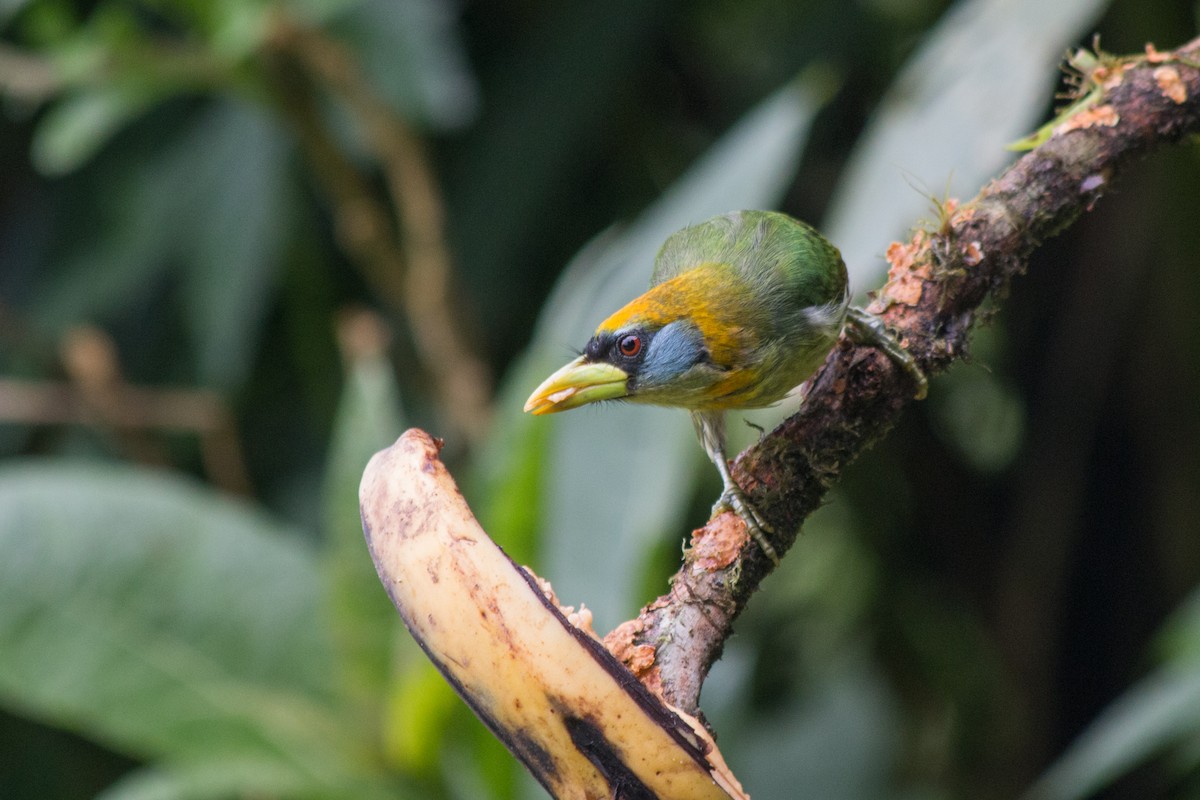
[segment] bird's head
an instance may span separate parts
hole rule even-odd
[[[536,415],[558,412],[602,400],[624,399],[638,402],[692,408],[704,408],[754,379],[748,359],[740,356],[753,352],[755,336],[737,310],[749,300],[749,292],[733,273],[700,265],[656,286],[617,311],[600,324],[578,357],[551,375],[532,393],[524,409]]]
[[[547,378],[526,401],[525,410],[539,416],[599,401],[619,399],[700,410],[759,407],[775,402],[819,366],[840,329],[846,302],[846,273],[838,251],[810,227],[775,212],[743,211],[716,217],[675,233],[665,242],[656,259],[652,288],[600,323],[580,355]]]

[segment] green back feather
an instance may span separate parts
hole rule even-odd
[[[751,210],[729,213],[680,230],[667,239],[657,256],[651,282],[652,287],[699,265],[708,264],[735,271],[741,279],[753,287],[756,296],[785,312],[832,303],[842,298],[847,288],[846,268],[836,247],[809,225],[777,212]]]

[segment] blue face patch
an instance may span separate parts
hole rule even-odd
[[[644,388],[661,386],[679,377],[696,365],[707,361],[709,357],[700,332],[692,323],[680,320],[670,323],[655,333],[649,344],[648,350],[637,374],[637,385]]]

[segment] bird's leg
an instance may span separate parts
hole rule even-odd
[[[846,313],[846,332],[854,343],[876,347],[881,350],[909,375],[916,387],[915,398],[919,400],[926,397],[928,386],[926,377],[909,352],[904,349],[894,335],[888,330],[880,319],[866,310],[851,306]]]
[[[692,411],[691,415],[698,437],[705,451],[716,467],[723,481],[723,492],[711,511],[714,516],[724,509],[729,509],[743,519],[747,526],[747,531],[769,559],[776,565],[780,563],[777,553],[766,537],[766,533],[774,531],[749,501],[744,492],[733,479],[729,469],[725,453],[725,425],[724,412],[710,412]]]

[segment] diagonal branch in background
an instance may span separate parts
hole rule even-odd
[[[386,301],[404,312],[424,368],[434,379],[440,407],[446,410],[451,425],[475,445],[486,435],[491,414],[491,373],[459,324],[462,314],[455,300],[452,259],[446,242],[444,205],[422,141],[375,92],[348,51],[336,41],[281,14],[275,14],[271,41],[273,54],[283,56],[302,72],[280,79],[280,94],[317,174],[336,203],[335,213],[343,246],[360,265],[365,276]],[[318,86],[330,92],[352,115],[361,128],[367,146],[381,169],[394,209],[395,225],[388,222],[389,212],[326,128],[312,89]]]
[[[62,382],[0,377],[0,422],[40,426],[83,425],[111,438],[113,446],[129,459],[148,465],[169,464],[168,452],[158,435],[172,431],[195,435],[206,474],[214,484],[232,493],[249,496],[253,490],[241,450],[234,416],[224,399],[217,392],[195,388],[163,388],[128,384],[122,373],[115,342],[98,328],[83,326],[67,330],[60,345],[61,362],[69,380]]]
[[[894,330],[926,373],[940,372],[967,353],[968,337],[986,300],[999,298],[1011,279],[1025,272],[1029,255],[1042,241],[1062,230],[1100,198],[1120,168],[1152,149],[1200,131],[1200,38],[1169,54],[1148,47],[1146,56],[1122,59],[1103,56],[1086,77],[1091,97],[1053,129],[1053,135],[963,205],[947,204],[940,229],[918,232],[909,244],[889,247],[890,277],[871,308]],[[812,382],[801,410],[737,458],[732,473],[776,530],[793,532],[773,543],[781,554],[791,546],[804,519],[819,507],[829,486],[858,454],[885,435],[912,397],[909,381],[876,349],[854,346],[844,337]],[[772,566],[726,513],[696,532],[670,590],[606,637],[606,645],[670,704],[696,715],[701,687],[736,619]]]
[[[62,79],[51,63],[40,56],[26,52],[7,44],[0,43],[0,95],[33,105],[43,102],[61,90],[63,83]]]

